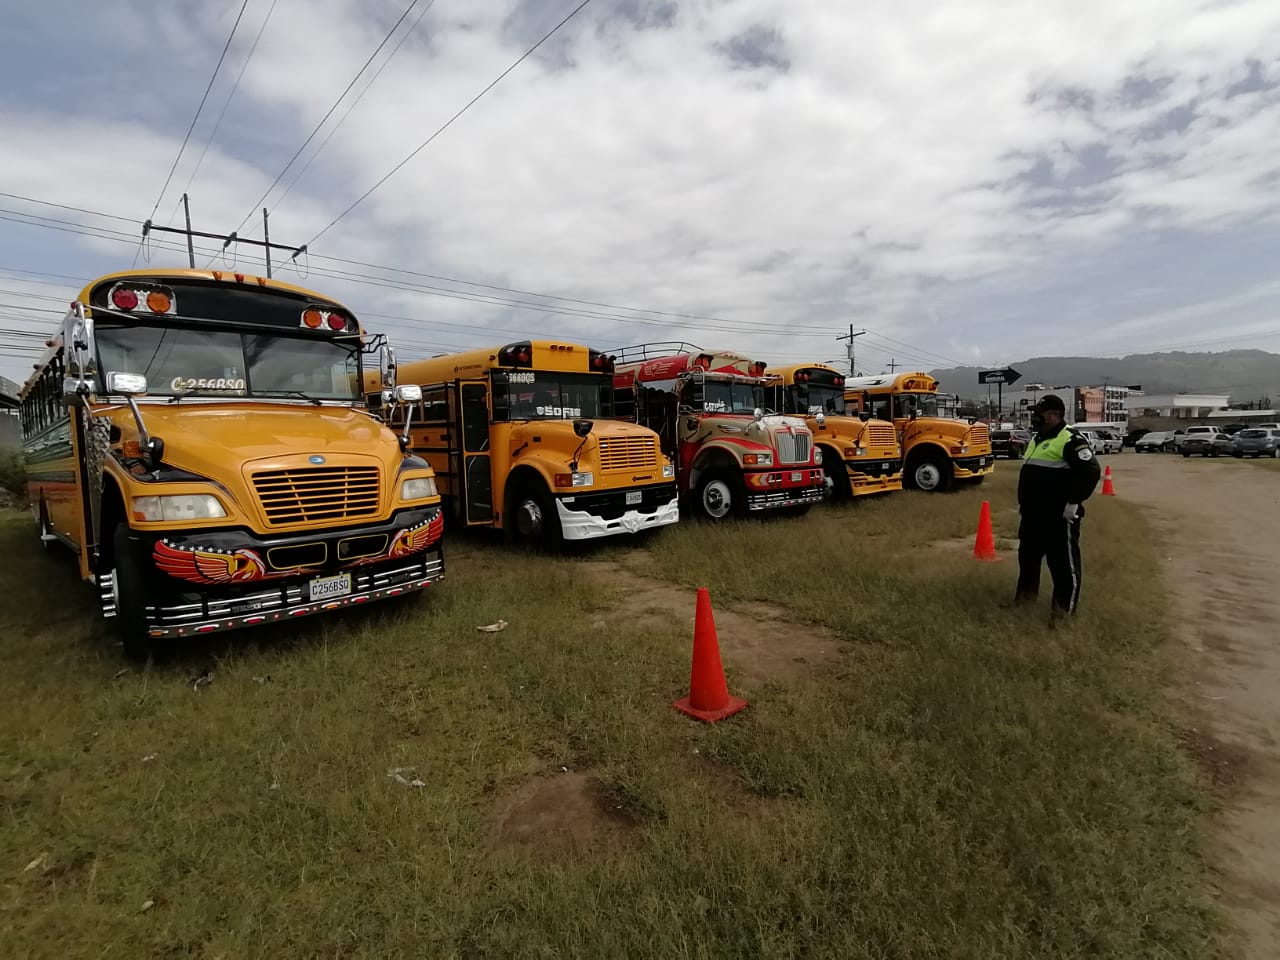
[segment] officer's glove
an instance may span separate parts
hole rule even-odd
[[[1069,522],[1077,519],[1079,512],[1079,504],[1069,503],[1065,505],[1063,513],[1063,519]]]

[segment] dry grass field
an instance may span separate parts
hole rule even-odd
[[[1007,610],[1015,563],[978,564],[968,555],[981,498],[990,498],[1002,547],[1014,531],[1013,470],[1004,466],[991,484],[945,496],[909,495],[722,528],[686,523],[639,542],[550,557],[514,554],[485,539],[451,536],[448,579],[432,594],[337,617],[212,639],[147,668],[129,663],[107,638],[68,556],[41,552],[28,517],[11,512],[0,525],[0,937],[9,957],[260,957],[993,958],[1051,957],[1212,958],[1225,952],[1196,827],[1210,802],[1164,693],[1172,679],[1158,565],[1143,518],[1123,499],[1091,501],[1086,525],[1084,610],[1068,630],[1047,630],[1047,597],[1039,610]],[[669,708],[687,688],[695,586],[710,587],[731,690],[751,700],[748,710],[717,726],[698,725]],[[501,633],[475,630],[505,618]]]

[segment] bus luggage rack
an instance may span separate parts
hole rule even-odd
[[[659,341],[620,348],[614,352],[615,363],[624,363],[644,361],[690,353],[700,353],[704,352],[701,347],[682,341]]]

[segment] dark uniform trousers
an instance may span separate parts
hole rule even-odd
[[[1019,528],[1019,574],[1015,597],[1020,600],[1035,598],[1038,594],[1041,577],[1042,563],[1046,560],[1053,583],[1053,609],[1070,615],[1076,611],[1080,592],[1082,572],[1079,539],[1083,508],[1074,521],[1067,521],[1061,513],[1023,515]]]

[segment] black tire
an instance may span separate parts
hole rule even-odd
[[[509,492],[504,527],[507,542],[527,548],[538,550],[555,548],[561,544],[563,536],[555,504],[545,485],[540,480],[526,479],[519,483]]]
[[[842,460],[824,450],[823,457],[823,471],[831,502],[836,503],[846,502],[852,499],[852,488],[848,470]]]
[[[1233,452],[1232,456],[1238,459],[1242,459],[1243,457],[1243,453],[1239,452]]]
[[[1185,452],[1181,455],[1185,458],[1189,459],[1191,456],[1191,454]]]
[[[726,520],[745,516],[747,510],[745,485],[739,472],[731,469],[710,469],[702,474],[695,489],[692,506],[698,518],[714,522],[722,522]]]
[[[115,529],[112,540],[114,564],[111,571],[114,585],[116,613],[114,620],[114,629],[127,657],[136,660],[144,660],[156,654],[158,645],[149,635],[144,610],[146,592],[143,568],[135,546],[129,539],[129,527],[121,522]]]
[[[946,492],[951,488],[954,478],[954,471],[950,460],[938,453],[928,451],[910,457],[904,475],[904,484],[911,488],[927,492]]]

